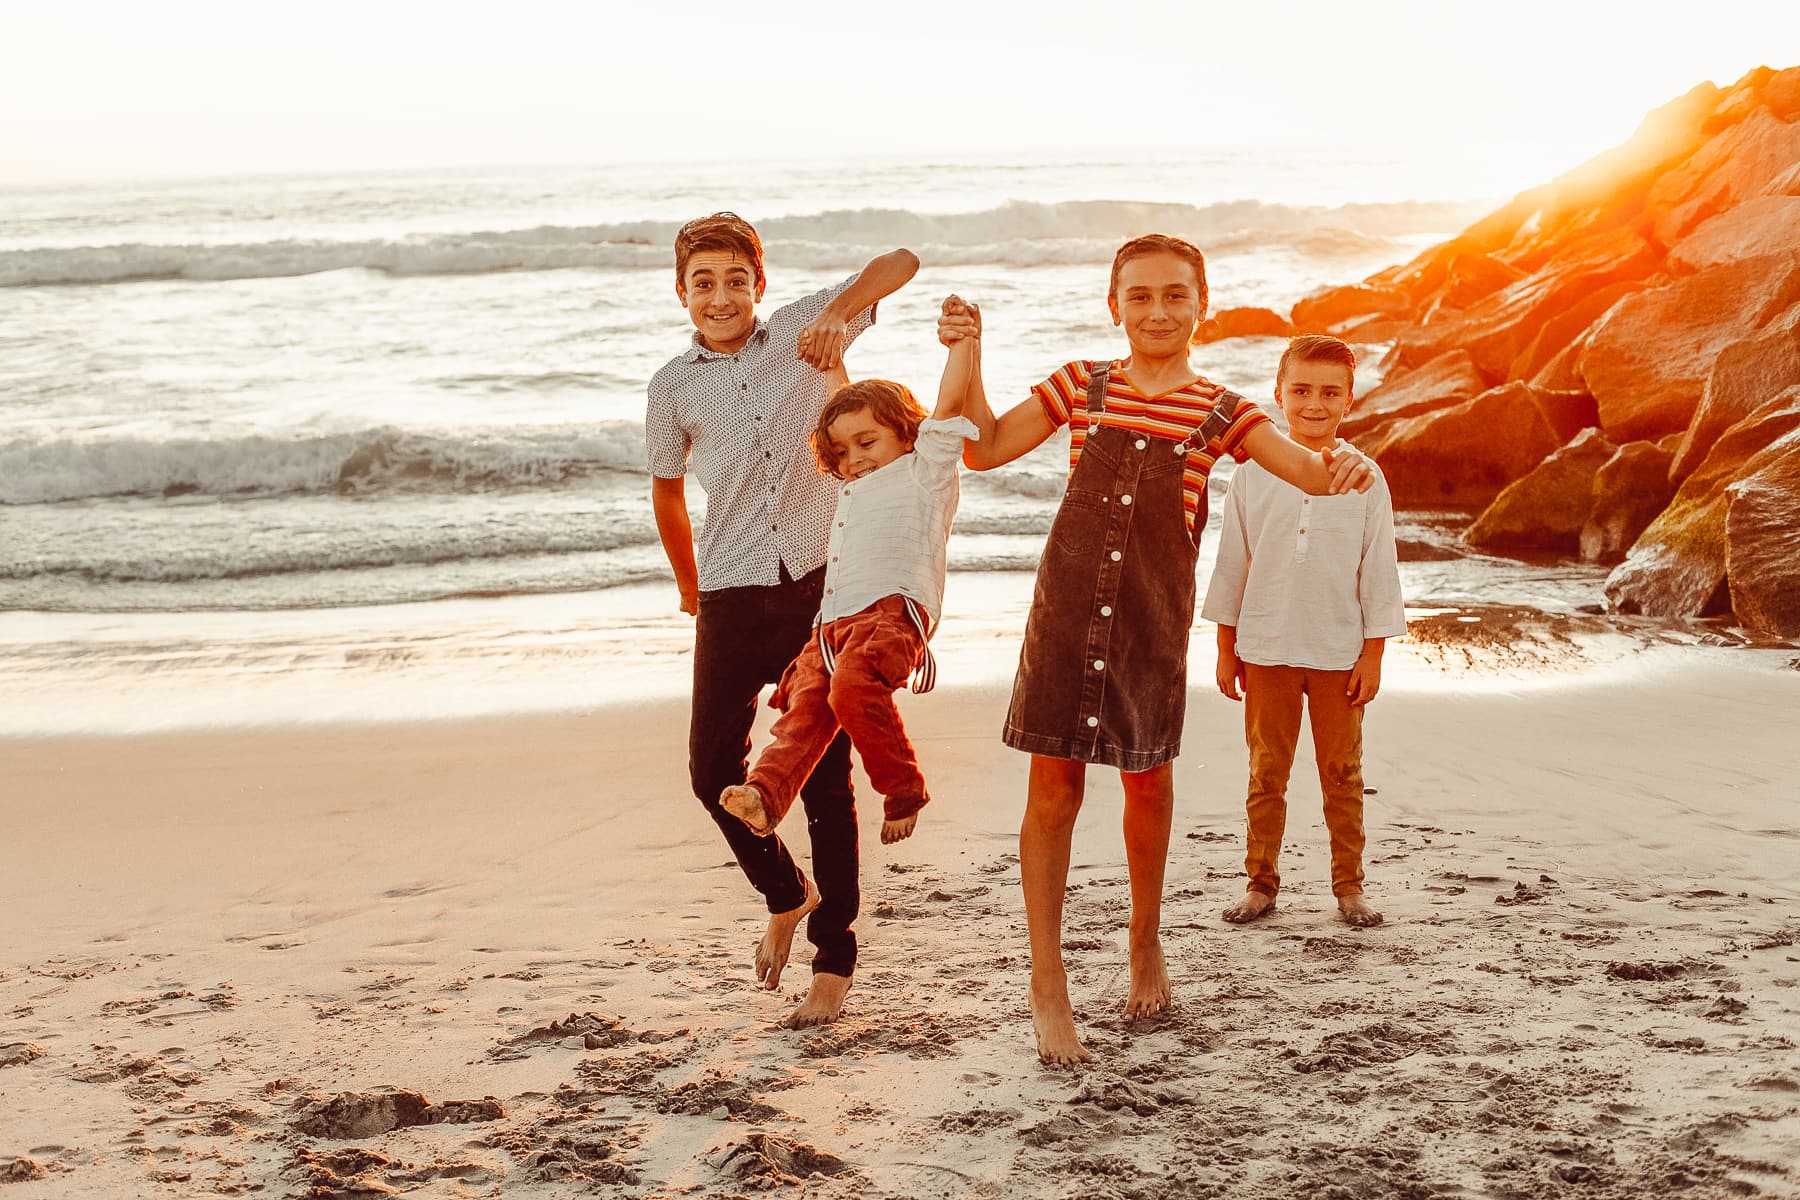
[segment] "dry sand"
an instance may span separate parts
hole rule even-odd
[[[758,908],[684,781],[685,705],[624,706],[575,718],[0,743],[6,846],[0,917],[0,1175],[7,1197],[416,1194],[425,1196],[728,1195],[955,1197],[1800,1196],[1800,748],[1794,652],[1656,644],[1570,619],[1482,623],[1440,613],[1395,647],[1367,732],[1370,897],[1389,923],[1357,932],[1334,921],[1316,784],[1296,770],[1282,904],[1271,919],[1236,929],[1217,914],[1241,893],[1243,754],[1234,707],[1196,689],[1178,781],[1165,936],[1179,1007],[1165,1019],[1124,1021],[1126,893],[1116,777],[1095,771],[1077,839],[1066,934],[1073,994],[1096,1064],[1053,1072],[1032,1057],[1015,837],[1027,761],[997,744],[1001,691],[953,685],[905,703],[936,798],[911,842],[879,846],[880,805],[864,792],[863,964],[840,1023],[799,1033],[773,1027],[806,982],[803,944],[778,996],[757,992],[749,972]],[[327,1106],[335,1094],[395,1092]]]

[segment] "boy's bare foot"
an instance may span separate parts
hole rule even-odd
[[[1367,905],[1360,892],[1343,896],[1338,899],[1338,907],[1341,919],[1353,927],[1372,927],[1383,923],[1383,915]]]
[[[1223,912],[1221,917],[1227,922],[1237,924],[1245,924],[1255,921],[1273,910],[1276,898],[1263,892],[1251,890],[1246,892],[1243,899]]]
[[[801,920],[818,907],[821,898],[814,883],[809,878],[805,883],[805,897],[801,905],[785,912],[770,915],[766,932],[757,947],[755,957],[756,978],[763,988],[772,991],[778,989],[781,975],[788,961],[795,932]]]
[[[764,803],[763,795],[754,785],[744,784],[725,788],[720,797],[720,804],[727,812],[741,820],[752,832],[761,837],[769,836],[773,831]]]
[[[898,820],[884,820],[881,833],[882,844],[892,844],[910,837],[916,825],[918,813]]]
[[[1031,987],[1031,1008],[1035,1039],[1040,1061],[1048,1065],[1071,1065],[1092,1060],[1092,1054],[1082,1046],[1075,1026],[1072,1006],[1067,993],[1066,981],[1041,985],[1034,980]]]
[[[1160,1014],[1168,1010],[1172,1003],[1172,992],[1160,940],[1153,938],[1142,949],[1134,942],[1130,957],[1130,989],[1125,1008],[1126,1014],[1131,1017],[1146,1017]]]
[[[804,1028],[832,1022],[840,1016],[853,977],[820,972],[813,975],[807,993],[800,1006],[780,1021],[780,1026],[788,1028]]]

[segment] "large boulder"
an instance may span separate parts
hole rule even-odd
[[[1573,554],[1579,549],[1581,533],[1592,508],[1594,478],[1602,466],[1615,456],[1616,448],[1604,440],[1598,430],[1588,429],[1503,490],[1463,535],[1471,545],[1497,550],[1537,550]]]
[[[1671,467],[1673,479],[1679,481],[1698,467],[1722,432],[1790,386],[1800,385],[1800,304],[1794,305],[1755,335],[1730,343],[1720,351],[1707,378],[1699,406],[1683,436]]]
[[[1515,266],[1486,254],[1475,252],[1458,253],[1449,261],[1444,283],[1434,297],[1434,303],[1461,310],[1497,291],[1518,281],[1526,273]]]
[[[1487,390],[1487,385],[1465,351],[1450,352],[1415,370],[1386,378],[1366,394],[1356,398],[1340,429],[1343,436],[1352,440],[1357,433],[1394,418],[1408,417],[1465,402]]]
[[[1702,223],[1669,251],[1668,262],[1672,273],[1693,273],[1724,262],[1790,252],[1800,249],[1800,195],[1758,195]]]
[[[1583,238],[1565,248],[1534,273],[1484,299],[1455,318],[1442,320],[1403,335],[1396,344],[1395,360],[1402,367],[1417,367],[1453,349],[1465,349],[1486,379],[1493,384],[1508,378],[1513,361],[1532,343],[1546,323],[1602,289],[1621,282],[1647,280],[1659,267],[1660,257],[1640,236],[1628,229],[1615,229]]]
[[[1371,317],[1397,318],[1409,316],[1414,308],[1411,295],[1397,288],[1359,284],[1322,289],[1295,303],[1291,313],[1291,323],[1296,333],[1321,333]]]
[[[1508,370],[1508,378],[1532,381],[1542,386],[1559,389],[1585,388],[1585,381],[1580,379],[1577,359],[1567,365],[1568,376],[1546,375],[1545,368],[1560,357],[1575,343],[1616,303],[1625,296],[1641,288],[1641,281],[1631,280],[1611,284],[1584,298],[1545,322],[1531,341],[1514,360]]]
[[[1649,189],[1645,205],[1653,221],[1653,238],[1667,248],[1680,242],[1703,221],[1766,191],[1771,182],[1800,160],[1800,122],[1787,123],[1766,108],[1758,110],[1708,141],[1679,169],[1668,172]]]
[[[1712,365],[1726,345],[1761,326],[1800,297],[1800,252],[1726,263],[1625,298],[1612,307],[1594,330],[1581,358],[1580,372],[1597,404],[1600,425],[1615,443],[1656,437],[1685,428],[1694,415]]]
[[[1733,610],[1740,624],[1753,632],[1784,638],[1800,637],[1800,433],[1790,434],[1780,445],[1786,450],[1753,474],[1727,487],[1730,501],[1726,516],[1726,567]]]
[[[1659,442],[1639,441],[1620,446],[1609,461],[1602,465],[1593,477],[1590,509],[1579,535],[1579,554],[1584,561],[1612,565],[1624,559],[1629,548],[1666,507],[1676,491],[1668,473],[1674,450],[1675,434]]]
[[[1395,507],[1477,510],[1487,507],[1508,484],[1524,475],[1561,444],[1528,384],[1514,383],[1492,389],[1464,403],[1378,426],[1358,448],[1375,458],[1387,479]]]
[[[1761,407],[1722,435],[1699,468],[1687,477],[1666,509],[1648,526],[1606,582],[1606,596],[1613,607],[1623,612],[1675,617],[1714,615],[1729,611],[1731,602],[1728,584],[1727,514],[1732,500],[1727,486],[1738,480],[1746,480],[1800,452],[1800,388],[1793,388]],[[1790,562],[1779,575],[1791,588],[1800,583],[1792,575],[1799,563]],[[1755,502],[1766,512],[1769,504],[1759,496]]]
[[[1792,122],[1800,118],[1800,66],[1785,69],[1772,75],[1762,88],[1764,100],[1772,114],[1784,121]]]
[[[1267,308],[1251,307],[1239,307],[1222,310],[1202,323],[1196,337],[1197,343],[1209,343],[1238,337],[1255,336],[1288,337],[1293,331],[1287,319]]]

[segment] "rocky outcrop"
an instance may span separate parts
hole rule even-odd
[[[1595,328],[1580,363],[1580,372],[1597,405],[1600,426],[1616,442],[1652,438],[1685,429],[1693,419],[1712,368],[1725,348],[1747,331],[1756,330],[1800,298],[1800,252],[1725,263],[1671,283],[1626,297],[1613,307]]]
[[[1684,482],[1666,509],[1647,527],[1606,583],[1608,600],[1621,611],[1675,617],[1715,615],[1731,610],[1728,576],[1727,519],[1733,500],[1732,483],[1762,476],[1755,490],[1782,486],[1781,459],[1800,452],[1800,388],[1792,389],[1765,405],[1723,434],[1700,466]],[[1762,593],[1775,586],[1794,590],[1795,559],[1773,564],[1760,557],[1756,560],[1772,572],[1766,579],[1744,585]],[[1768,512],[1774,506],[1760,494],[1752,499],[1753,511]],[[1747,532],[1747,544],[1767,545],[1767,541]]]
[[[1270,309],[1253,307],[1240,307],[1222,310],[1202,323],[1196,335],[1196,342],[1204,344],[1232,338],[1250,336],[1289,337],[1293,331],[1287,319]]]
[[[1463,535],[1468,543],[1488,549],[1553,551],[1572,554],[1579,550],[1582,531],[1592,511],[1595,475],[1616,455],[1616,447],[1605,441],[1597,429],[1589,429],[1553,453],[1523,477],[1507,486]]]
[[[1720,435],[1767,400],[1791,386],[1800,385],[1800,303],[1753,335],[1733,342],[1721,349],[1711,366],[1697,411],[1683,434],[1671,470],[1677,482],[1698,467]]]
[[[1342,432],[1379,461],[1400,506],[1486,509],[1467,535],[1479,545],[1578,552],[1590,562],[1618,563],[1607,592],[1617,606],[1677,617],[1732,609],[1748,627],[1769,632],[1790,627],[1784,596],[1800,597],[1800,556],[1781,531],[1800,511],[1793,473],[1755,457],[1777,438],[1783,410],[1769,405],[1800,380],[1800,67],[1777,71],[1763,66],[1724,88],[1705,83],[1650,114],[1626,143],[1515,199],[1456,236],[1357,284],[1324,289],[1294,307],[1296,330],[1396,332],[1380,386],[1358,401]],[[1733,528],[1742,533],[1741,571],[1729,567]]]
[[[1794,564],[1800,560],[1800,437],[1789,434],[1774,461],[1727,487],[1730,500],[1726,515],[1726,569],[1732,607],[1739,621],[1753,630],[1788,638],[1800,636],[1800,589],[1793,585]]]
[[[1657,443],[1638,441],[1621,446],[1593,477],[1589,514],[1579,534],[1579,555],[1584,561],[1612,566],[1622,560],[1633,543],[1667,505],[1677,489],[1669,478],[1675,440],[1673,436]]]

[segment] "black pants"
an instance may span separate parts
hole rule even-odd
[[[722,790],[745,782],[752,725],[761,688],[777,680],[808,642],[820,601],[825,571],[822,567],[794,581],[784,572],[777,586],[730,588],[700,593],[690,734],[690,771],[694,792],[719,826],[745,874],[774,914],[798,907],[804,899],[804,876],[778,835],[761,839],[719,805]],[[816,946],[813,972],[848,976],[854,971],[857,949],[852,926],[860,907],[857,816],[851,782],[849,737],[840,732],[800,791],[811,841],[813,876],[822,900],[807,922],[807,938]]]

